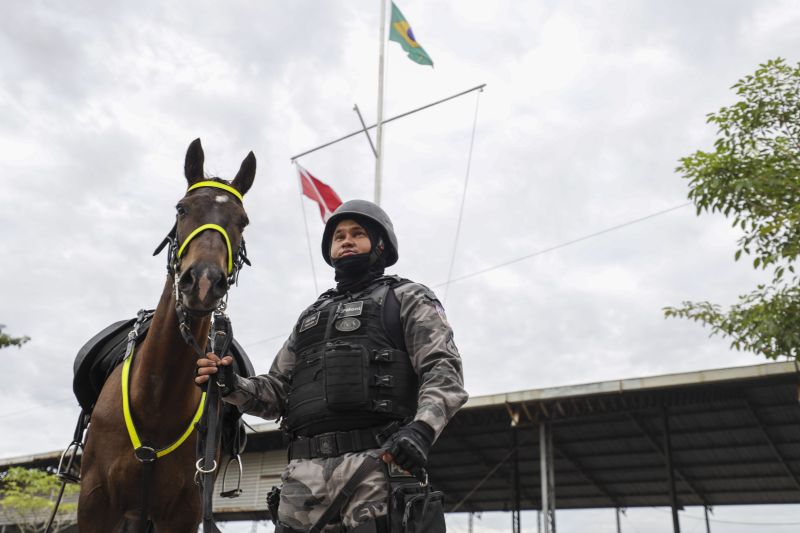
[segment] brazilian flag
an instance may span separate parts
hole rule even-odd
[[[411,60],[419,64],[433,66],[432,60],[416,40],[410,25],[396,5],[392,1],[392,13],[389,39],[400,44]]]

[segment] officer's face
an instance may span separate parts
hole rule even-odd
[[[353,220],[342,220],[336,227],[332,236],[331,252],[330,253],[332,260],[336,260],[346,256],[367,253],[371,250],[371,243],[367,231],[361,226]]]

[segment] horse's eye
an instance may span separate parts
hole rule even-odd
[[[178,216],[182,216],[186,215],[187,212],[184,206],[180,204],[176,204],[176,209]]]

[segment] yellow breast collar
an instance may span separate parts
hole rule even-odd
[[[148,447],[143,447],[135,426],[130,408],[129,395],[129,389],[130,369],[134,353],[134,346],[131,342],[132,345],[125,357],[123,365],[121,383],[122,381],[122,392],[123,412],[124,418],[128,433],[135,451]],[[188,439],[202,415],[204,405],[207,393],[203,392],[196,412],[188,427],[178,439],[168,446],[154,450],[157,459],[177,449],[182,443]]]

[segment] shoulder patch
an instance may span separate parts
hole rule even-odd
[[[436,309],[437,313],[445,324],[449,324],[448,323],[444,309],[440,302],[436,299],[433,303],[435,309]]]
[[[320,317],[321,311],[316,312],[311,314],[307,316],[302,320],[300,324],[299,331],[301,333],[317,325]]]

